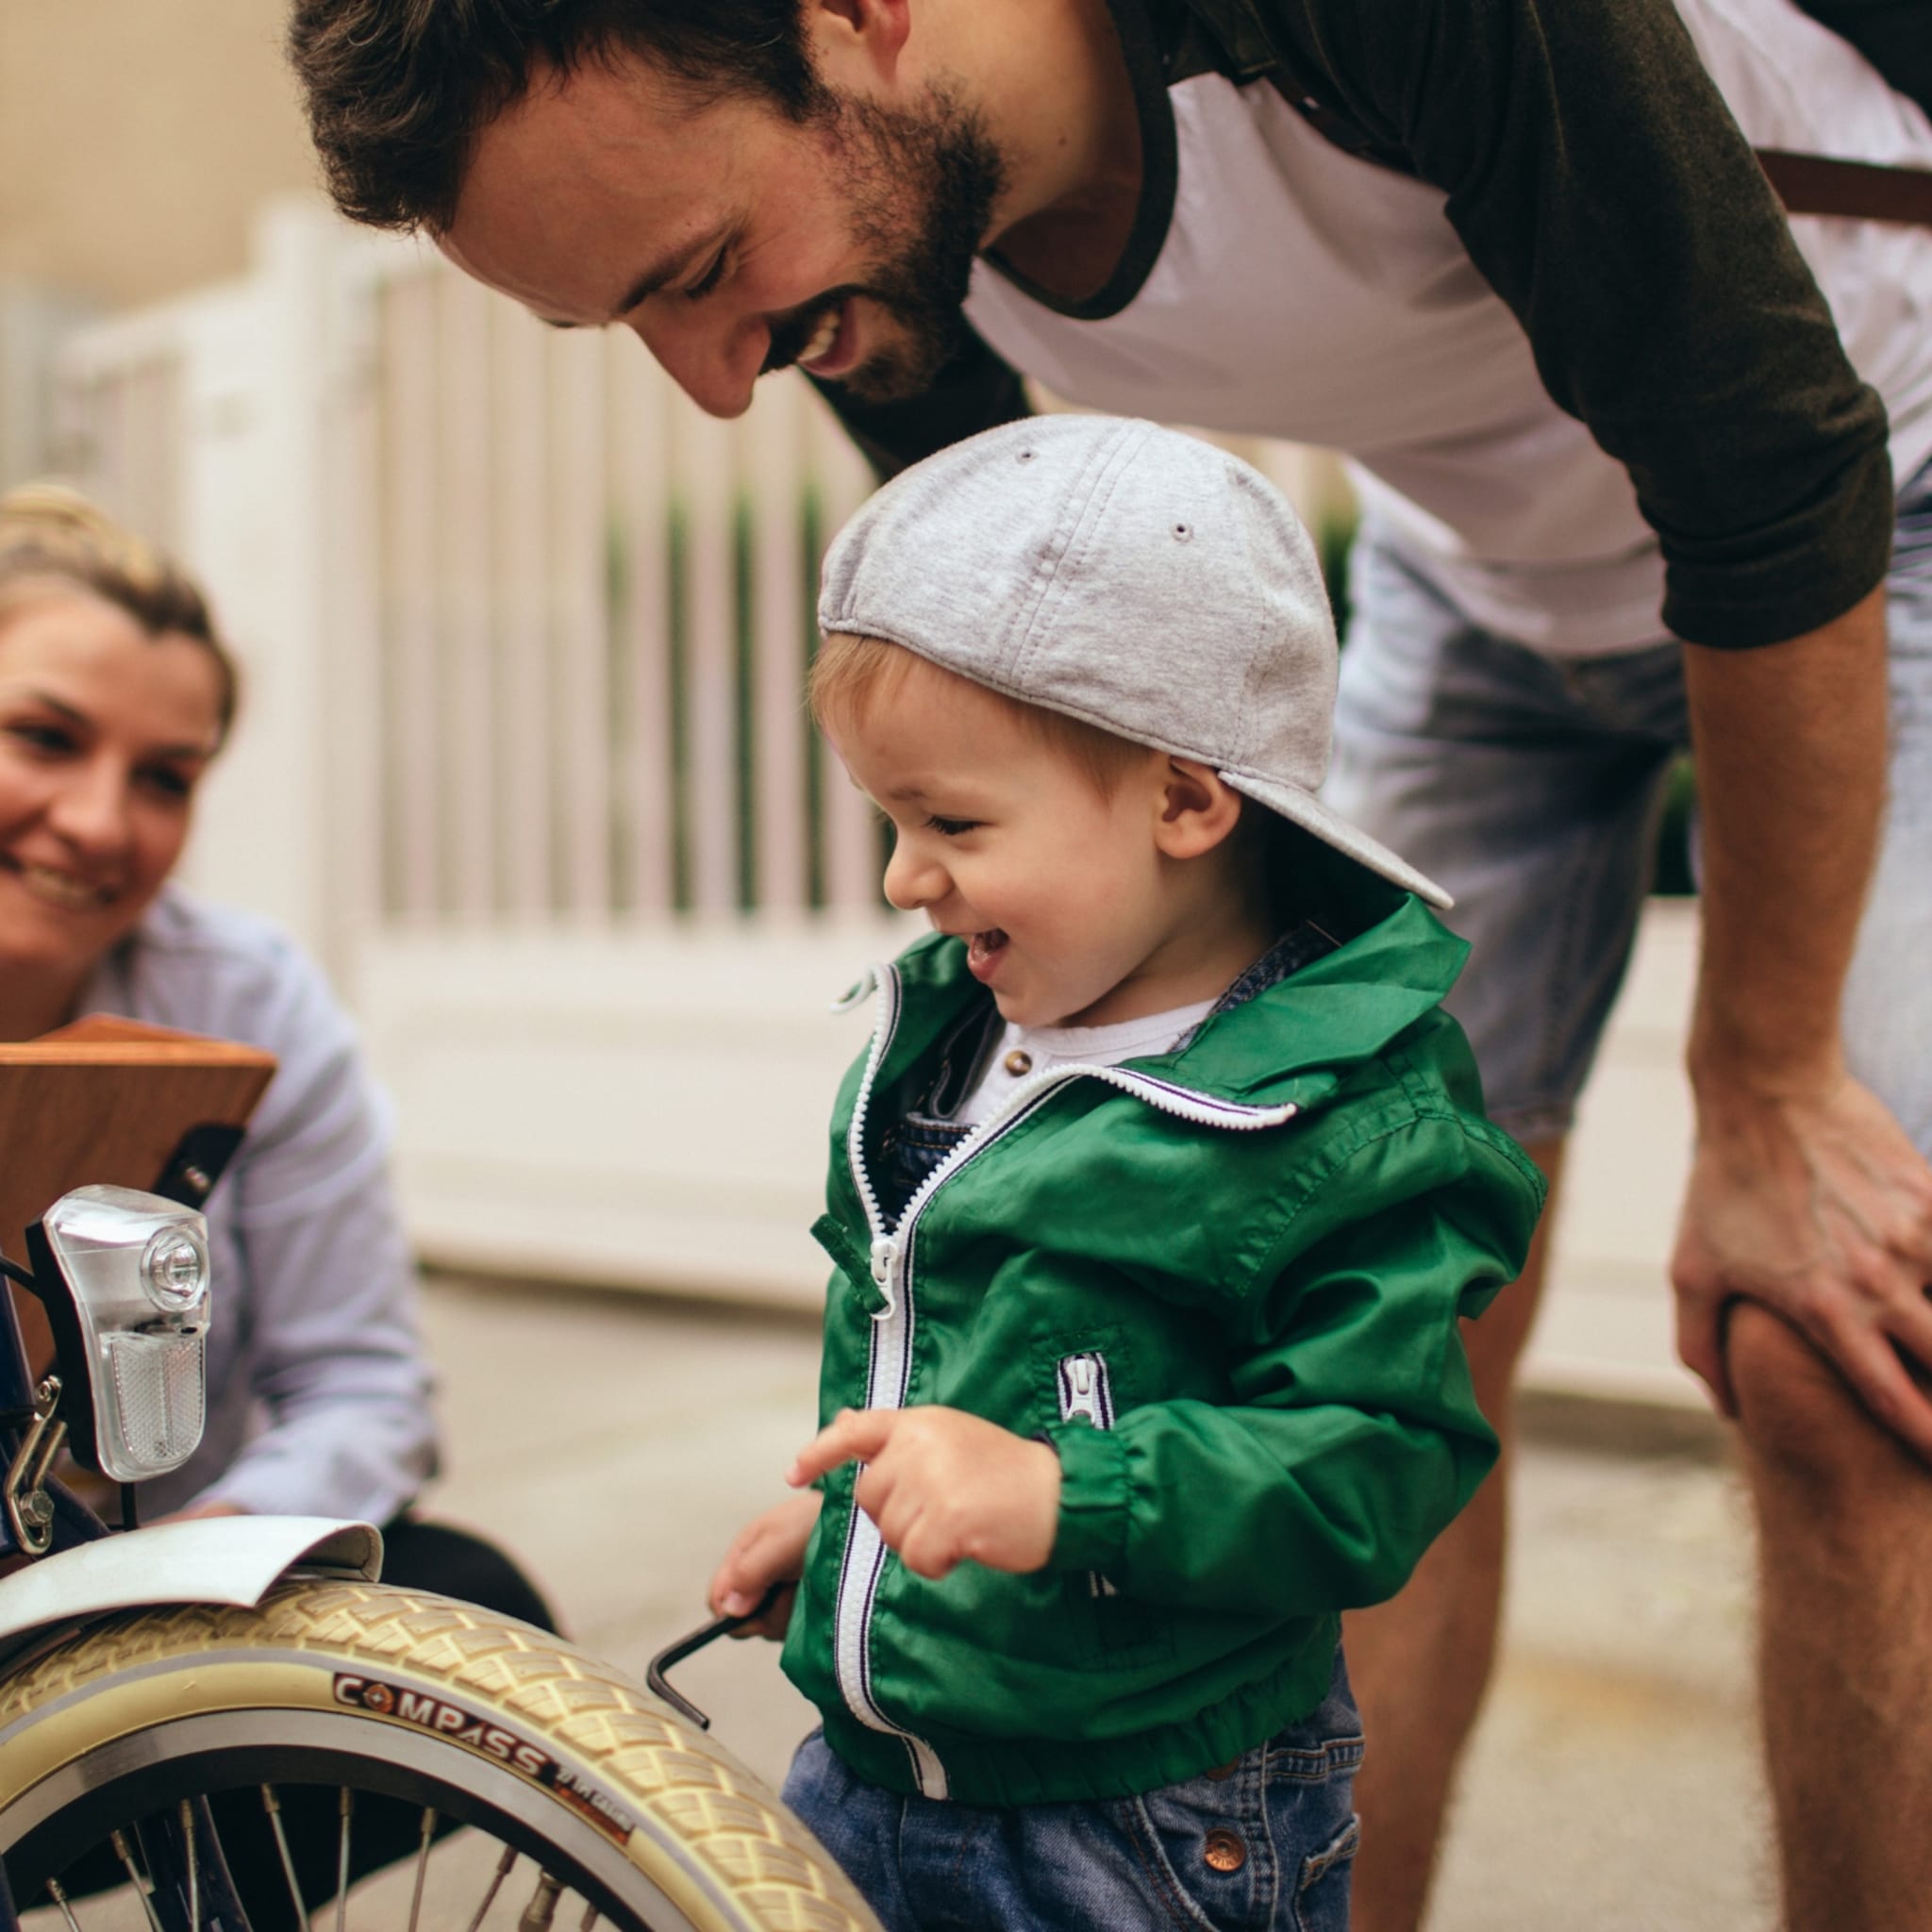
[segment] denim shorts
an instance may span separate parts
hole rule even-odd
[[[1358,1719],[1339,1653],[1329,1695],[1314,1713],[1224,1767],[1131,1799],[990,1808],[891,1793],[855,1778],[815,1730],[801,1746],[784,1787],[784,1797],[859,1888],[888,1932],[1165,1932],[1180,1927],[1224,1932],[1345,1932],[1358,1829],[1352,1809],[1353,1780],[1363,1749]]]
[[[1352,558],[1355,622],[1341,664],[1334,764],[1324,797],[1456,895],[1448,923],[1473,942],[1470,962],[1446,1005],[1471,1034],[1491,1116],[1521,1141],[1542,1141],[1565,1133],[1624,972],[1652,867],[1667,774],[1690,740],[1680,646],[1674,641],[1578,660],[1549,657],[1474,626],[1369,525]],[[1845,994],[1843,1020],[1850,1069],[1887,1102],[1917,1144],[1932,1156],[1932,465],[1901,494],[1890,593],[1892,793],[1884,842]]]

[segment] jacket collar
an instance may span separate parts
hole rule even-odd
[[[1179,1051],[1127,1063],[1197,1092],[1253,1105],[1312,1104],[1332,1091],[1346,1069],[1374,1058],[1394,1038],[1440,1005],[1461,968],[1469,948],[1412,895],[1390,891],[1386,916],[1340,946],[1235,1007],[1210,1014]],[[904,996],[888,1062],[894,1071],[912,1063],[959,1021],[982,991],[966,968],[964,943],[935,933],[913,944],[895,964]]]

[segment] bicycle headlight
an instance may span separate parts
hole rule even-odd
[[[146,1244],[140,1264],[142,1285],[155,1305],[169,1314],[191,1318],[205,1309],[209,1281],[209,1265],[206,1239],[196,1227],[175,1224],[158,1229]]]
[[[204,1216],[162,1197],[116,1187],[90,1186],[62,1196],[27,1235],[33,1269],[50,1317],[68,1389],[85,1381],[87,1400],[66,1409],[75,1458],[122,1483],[163,1474],[184,1463],[199,1443],[205,1421],[205,1348],[210,1310],[208,1254]]]

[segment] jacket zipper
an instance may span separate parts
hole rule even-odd
[[[901,1005],[901,982],[895,967],[874,968],[834,1009],[846,1011],[876,988],[882,1000],[848,1133],[847,1158],[872,1237],[869,1267],[886,1305],[874,1315],[870,1339],[865,1407],[902,1407],[910,1357],[910,1324],[901,1308],[892,1277],[894,1262],[885,1236],[882,1212],[863,1158],[866,1120],[874,1086],[895,1032]],[[834,1607],[834,1663],[836,1679],[849,1711],[869,1728],[901,1739],[909,1756],[921,1794],[943,1799],[947,1790],[945,1773],[930,1744],[888,1718],[872,1694],[870,1666],[870,1615],[887,1554],[875,1524],[855,1504],[850,1509]]]
[[[1063,1423],[1083,1417],[1095,1429],[1110,1429],[1115,1422],[1110,1380],[1105,1357],[1097,1352],[1082,1352],[1061,1357],[1056,1368],[1060,1418]],[[1119,1594],[1116,1586],[1100,1572],[1088,1572],[1089,1593],[1096,1597]]]
[[[1097,1429],[1112,1427],[1113,1410],[1109,1379],[1105,1357],[1095,1351],[1063,1357],[1058,1365],[1058,1374],[1060,1418],[1064,1422],[1082,1417]]]
[[[897,1027],[903,989],[895,965],[875,966],[838,1006],[846,1011],[876,987],[883,1000],[847,1134],[847,1163],[871,1230],[870,1270],[884,1305],[873,1314],[865,1407],[874,1408],[903,1407],[909,1372],[914,1323],[910,1288],[916,1223],[937,1190],[1058,1089],[1075,1079],[1093,1078],[1137,1095],[1158,1109],[1205,1125],[1249,1131],[1286,1124],[1301,1110],[1295,1102],[1271,1108],[1249,1107],[1116,1067],[1074,1063],[1043,1071],[1024,1081],[936,1167],[912,1196],[891,1232],[864,1165],[865,1126],[874,1085]],[[887,1716],[871,1693],[870,1625],[887,1551],[871,1519],[855,1507],[850,1511],[835,1608],[835,1674],[849,1711],[866,1726],[899,1738],[907,1746],[922,1795],[941,1800],[948,1795],[945,1771],[932,1746]]]

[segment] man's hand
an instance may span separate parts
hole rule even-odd
[[[1924,1294],[1932,1274],[1932,1174],[1883,1104],[1845,1073],[1839,1010],[1884,817],[1888,756],[1886,595],[1880,586],[1833,623],[1780,644],[1734,653],[1686,646],[1685,675],[1697,758],[1703,845],[1703,956],[1688,1061],[1697,1105],[1698,1146],[1673,1263],[1682,1357],[1735,1413],[1722,1354],[1722,1307],[1736,1296],[1757,1300],[1792,1323],[1849,1380],[1875,1417],[1932,1462],[1932,1400],[1907,1364],[1932,1368],[1932,1324]]]
[[[806,1548],[822,1507],[822,1496],[812,1491],[787,1499],[753,1519],[734,1540],[708,1585],[708,1600],[714,1616],[746,1616],[770,1588],[780,1581],[794,1585],[802,1574]],[[784,1591],[764,1615],[731,1633],[736,1638],[758,1636],[781,1639],[788,1627],[796,1588]]]
[[[1932,1463],[1932,1395],[1901,1357],[1932,1371],[1932,1171],[1876,1096],[1846,1075],[1820,1096],[1726,1094],[1706,1085],[1700,1091],[1700,1136],[1671,1271],[1678,1297],[1678,1348],[1683,1360],[1709,1385],[1725,1414],[1736,1413],[1723,1352],[1723,1311],[1729,1299],[1743,1296],[1770,1307],[1798,1327],[1846,1377],[1876,1418]]]
[[[856,1501],[909,1569],[925,1577],[941,1578],[967,1558],[1002,1572],[1025,1573],[1041,1570],[1051,1557],[1058,1522],[1060,1470],[1051,1446],[1024,1439],[982,1419],[948,1407],[929,1406],[899,1409],[843,1411],[800,1453],[785,1478],[796,1487],[851,1459],[866,1464],[856,1486]]]

